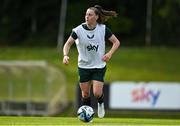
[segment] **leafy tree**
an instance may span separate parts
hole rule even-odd
[[[158,1],[154,1],[153,24],[153,32],[152,30],[153,35],[154,45],[168,45],[175,46],[180,45],[180,36],[179,38],[180,32],[180,19],[179,15],[180,9],[180,1],[178,0],[160,0]]]
[[[60,8],[61,0],[25,0],[0,0],[0,46],[7,45],[24,45],[28,46],[32,45],[51,46],[57,46],[57,38],[59,23]],[[65,33],[65,38],[66,40],[73,28],[83,22],[86,9],[91,6],[97,4],[101,5],[105,9],[110,10],[114,10],[118,13],[118,17],[114,19],[108,21],[106,24],[112,31],[121,41],[121,44],[127,46],[134,45],[138,46],[145,45],[145,37],[146,11],[146,7],[147,0],[141,0],[137,1],[131,0],[95,0],[91,1],[79,0],[78,2],[75,0],[68,0],[68,4],[66,20]],[[168,45],[175,46],[180,45],[180,23],[180,19],[179,15],[180,9],[180,0],[157,0],[153,2],[152,25],[152,45]]]

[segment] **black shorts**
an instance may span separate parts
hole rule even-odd
[[[97,68],[89,69],[79,68],[78,66],[79,80],[82,84],[82,82],[87,82],[91,80],[95,80],[99,81],[104,82],[104,78],[106,70],[106,67],[102,68]]]

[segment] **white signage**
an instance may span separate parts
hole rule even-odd
[[[175,109],[180,109],[180,83],[170,82],[151,82],[147,83],[141,82],[113,82],[112,84],[111,82],[110,88],[109,105],[110,109]]]

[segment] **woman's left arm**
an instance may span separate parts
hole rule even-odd
[[[114,34],[109,38],[110,43],[111,41],[112,43],[113,44],[111,49],[103,56],[102,60],[106,62],[108,62],[110,59],[113,53],[117,50],[120,45],[120,41],[118,40]]]

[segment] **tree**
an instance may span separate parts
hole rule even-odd
[[[146,46],[150,46],[151,44],[151,27],[152,23],[151,25],[152,19],[152,0],[147,0],[147,8],[146,12],[147,10],[146,21],[146,29],[145,44]]]
[[[60,19],[59,26],[58,37],[57,42],[58,40],[58,46],[57,44],[58,49],[62,49],[63,44],[64,40],[64,31],[66,22],[65,24],[66,15],[67,5],[67,0],[60,0],[62,1],[61,4]]]

